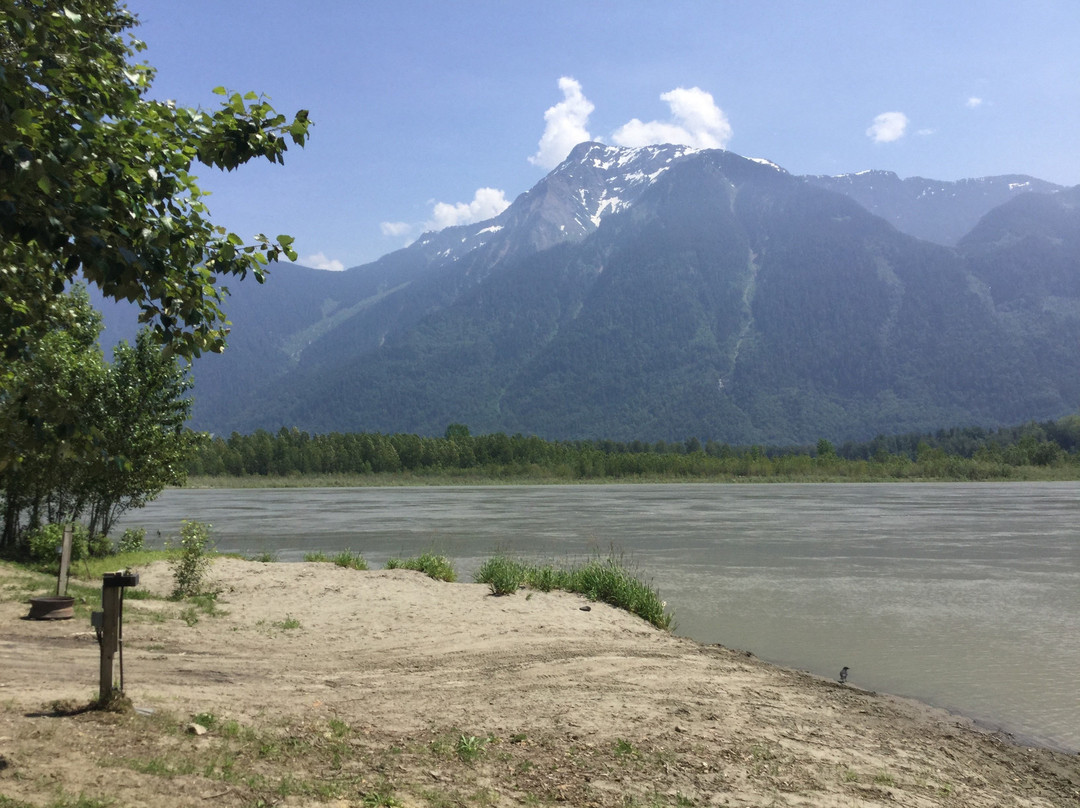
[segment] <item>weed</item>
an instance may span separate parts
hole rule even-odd
[[[304,561],[307,562],[326,563],[331,561],[330,557],[323,551],[314,551],[312,552],[305,553],[304,557]]]
[[[470,796],[470,802],[483,808],[495,805],[497,801],[497,795],[489,789],[485,788],[481,788]]]
[[[188,627],[193,627],[199,622],[200,616],[199,610],[192,605],[181,610],[179,615],[180,619],[184,621]]]
[[[385,569],[407,569],[422,572],[434,579],[450,582],[456,581],[456,572],[452,564],[445,556],[441,556],[428,552],[416,557],[406,558],[391,558],[386,561]]]
[[[469,736],[462,734],[458,739],[455,746],[455,751],[458,757],[464,762],[471,763],[478,759],[483,753],[488,740],[474,736]]]
[[[393,795],[394,789],[388,782],[384,781],[374,789],[366,792],[363,795],[361,804],[366,808],[395,808],[401,804]]]
[[[857,772],[851,769],[845,769],[842,776],[843,782],[848,783],[853,783],[858,782],[859,776]]]
[[[250,557],[249,560],[251,561],[263,563],[273,563],[279,560],[278,554],[275,551],[263,550]]]
[[[890,787],[895,785],[895,781],[892,775],[884,771],[877,773],[873,779],[874,784],[881,785],[890,786]]]
[[[189,602],[199,609],[208,616],[214,617],[222,615],[226,613],[217,606],[217,592],[211,592],[207,591],[189,598]]]
[[[205,712],[192,715],[192,722],[211,730],[217,723],[218,719],[213,713]]]
[[[637,758],[640,756],[638,751],[629,741],[620,738],[616,740],[613,746],[614,754],[620,758]]]
[[[340,552],[332,558],[333,563],[339,567],[355,569],[361,571],[369,570],[368,564],[361,554],[348,549]]]
[[[300,628],[301,624],[299,620],[288,614],[285,619],[271,623],[274,627],[285,630],[291,630]]]
[[[341,738],[349,734],[350,728],[346,722],[336,718],[331,718],[328,723],[330,730],[334,737]]]

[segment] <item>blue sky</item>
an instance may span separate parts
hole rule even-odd
[[[153,93],[189,105],[215,105],[214,86],[265,93],[282,113],[308,108],[315,123],[306,149],[289,151],[285,166],[248,165],[227,176],[207,169],[200,174],[215,219],[242,235],[288,233],[296,237],[302,263],[333,268],[357,266],[404,245],[424,228],[487,217],[536,183],[579,136],[627,146],[654,140],[677,140],[771,160],[795,174],[837,174],[873,168],[944,180],[1020,172],[1065,185],[1080,184],[1080,1],[1064,0],[953,3],[888,0],[747,0],[608,0],[347,2],[343,0],[128,0],[143,24],[136,33],[149,47],[141,56],[159,70]]]

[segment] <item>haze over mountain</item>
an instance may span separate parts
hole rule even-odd
[[[1080,188],[1064,189],[1029,177],[1011,176],[946,183],[874,172],[836,177],[796,177],[767,161],[747,159],[728,151],[663,146],[628,149],[583,142],[566,160],[498,216],[482,223],[444,229],[367,265],[338,273],[278,266],[266,285],[238,284],[225,308],[235,326],[226,353],[197,362],[194,427],[221,433],[296,426],[311,431],[370,431],[442,434],[449,423],[465,423],[475,432],[523,432],[548,438],[677,439],[695,436],[734,443],[806,443],[822,437],[837,440],[965,424],[996,425],[1056,417],[1080,408]]]

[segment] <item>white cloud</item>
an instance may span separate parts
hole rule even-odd
[[[510,205],[503,190],[486,187],[477,189],[472,202],[451,204],[442,202],[434,203],[433,216],[423,227],[427,230],[441,230],[447,227],[483,221],[498,215]]]
[[[414,229],[414,225],[404,222],[384,222],[380,223],[380,230],[384,236],[399,237],[410,235]]]
[[[558,82],[559,89],[563,92],[564,100],[551,107],[544,113],[545,129],[540,140],[537,153],[529,158],[530,162],[543,168],[551,169],[558,165],[578,143],[593,140],[587,129],[588,118],[595,106],[584,96],[580,83],[571,77],[561,77]]]
[[[680,87],[661,95],[661,99],[669,105],[671,112],[671,120],[643,122],[635,117],[613,133],[612,139],[618,146],[637,147],[653,144],[669,143],[701,148],[724,148],[734,134],[726,115],[716,104],[711,94],[697,87],[687,88]]]
[[[866,131],[866,135],[876,143],[894,142],[904,136],[909,120],[902,112],[886,112],[876,116],[872,124]]]
[[[965,104],[968,108],[973,109],[977,108],[983,104],[983,98],[973,96],[968,98]]]
[[[410,244],[424,231],[439,231],[447,227],[469,224],[486,220],[495,217],[510,205],[503,190],[484,187],[477,189],[471,202],[449,203],[432,201],[432,218],[425,222],[410,223],[401,221],[380,223],[380,230],[384,236],[403,239],[405,247]]]
[[[316,269],[335,271],[341,271],[345,269],[344,263],[337,259],[329,259],[322,251],[311,255],[299,258],[298,264]]]

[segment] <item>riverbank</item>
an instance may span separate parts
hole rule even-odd
[[[865,805],[1063,806],[1080,804],[1080,756],[1022,747],[931,708],[769,665],[743,653],[674,637],[624,612],[565,593],[522,592],[497,599],[483,585],[443,583],[405,570],[359,572],[322,564],[267,564],[219,558],[210,574],[221,595],[203,605],[127,598],[124,625],[126,690],[139,712],[64,714],[87,701],[96,688],[98,652],[88,621],[24,621],[26,574],[3,564],[0,789],[11,805],[66,805],[61,799],[83,795],[87,805],[188,806],[212,798],[215,805],[504,805],[564,802],[576,805]],[[141,571],[140,590],[165,594],[173,584],[167,565],[159,562]],[[208,731],[200,735],[185,731],[195,716]]]
[[[989,484],[1015,482],[1072,482],[1080,480],[1080,464],[1052,467],[1028,466],[1013,467],[996,475],[923,473],[893,474],[880,470],[870,471],[852,462],[848,467],[795,472],[778,471],[771,468],[740,474],[725,473],[679,474],[637,474],[579,477],[569,473],[560,475],[532,468],[516,469],[499,472],[487,470],[440,470],[425,472],[395,472],[326,474],[189,476],[183,488],[188,489],[333,488],[491,486],[665,484],[728,484],[905,483],[980,482]]]

